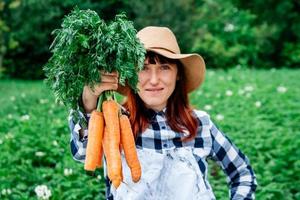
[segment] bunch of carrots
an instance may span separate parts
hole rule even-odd
[[[78,100],[82,92],[82,88],[86,85],[93,87],[96,83],[99,83],[99,71],[110,72],[115,71],[119,73],[119,83],[124,86],[127,85],[137,93],[138,73],[143,67],[146,51],[143,45],[136,36],[136,31],[132,22],[128,20],[125,14],[116,15],[115,19],[107,23],[94,11],[90,10],[81,10],[76,7],[71,13],[64,17],[61,28],[53,31],[55,38],[50,47],[53,54],[44,68],[47,82],[53,90],[57,101],[62,102],[67,106],[73,110],[72,115],[76,121],[80,120],[80,114],[78,106]],[[114,91],[105,91],[99,98],[97,109],[92,112],[88,127],[88,141],[86,153],[86,159],[84,168],[88,171],[95,171],[96,167],[101,167],[103,154],[104,154],[107,165],[108,175],[116,189],[120,184],[122,180],[122,167],[120,145],[124,151],[126,160],[131,171],[133,181],[136,182],[141,178],[141,167],[137,157],[134,138],[128,117],[121,114],[119,105],[114,99]],[[86,122],[82,119],[82,127],[87,128]]]
[[[121,110],[119,105],[113,98],[109,98],[103,101],[103,96],[107,96],[103,93],[99,98],[97,109],[92,112],[88,127],[88,139],[84,169],[87,171],[95,171],[95,169],[102,166],[102,157],[104,153],[106,159],[108,176],[115,188],[117,188],[123,180],[120,147],[123,149],[126,161],[130,169],[133,182],[138,182],[141,177],[141,168],[136,151],[135,142],[130,122],[127,115],[121,114]]]

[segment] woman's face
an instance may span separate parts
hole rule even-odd
[[[156,111],[161,111],[166,107],[168,99],[174,91],[176,83],[177,77],[177,72],[178,70],[176,64],[161,64],[157,62],[156,64],[150,64],[145,61],[144,68],[143,70],[139,72],[139,81],[138,86],[139,90],[138,94],[144,103],[146,107],[152,109]]]

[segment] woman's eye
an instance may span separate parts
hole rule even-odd
[[[170,66],[166,64],[162,65],[161,64],[161,69],[164,70],[169,70],[170,68]]]
[[[142,70],[146,71],[144,70],[148,70],[148,66],[144,65],[142,69]]]

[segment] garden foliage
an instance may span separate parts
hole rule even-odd
[[[262,200],[300,200],[300,163],[299,159],[300,133],[300,107],[299,103],[300,93],[298,78],[300,74],[299,70],[284,69],[276,70],[256,70],[232,69],[227,71],[219,70],[207,70],[206,80],[203,86],[191,94],[191,102],[194,107],[207,111],[215,123],[248,157],[257,177],[258,185],[255,199]],[[88,200],[105,199],[105,184],[102,170],[96,171],[95,177],[87,176],[84,170],[83,164],[72,159],[70,147],[70,132],[68,126],[68,120],[69,110],[61,104],[56,104],[54,95],[49,90],[41,81],[30,81],[0,80],[0,93],[5,94],[0,96],[0,193],[0,200],[36,200],[38,194],[34,191],[44,185],[51,191],[50,200],[67,200],[84,199]],[[224,200],[229,199],[225,175],[221,169],[213,162],[209,162],[209,179],[217,199]]]

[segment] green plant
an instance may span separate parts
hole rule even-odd
[[[300,74],[300,70],[292,69],[265,70],[232,69],[228,70],[207,70],[205,83],[190,96],[191,103],[197,108],[206,110],[221,130],[247,155],[256,174],[258,183],[256,199],[269,200],[299,200],[300,194],[299,188],[300,182],[300,164],[299,159],[300,131],[299,127],[300,115],[300,87],[296,87]],[[0,93],[6,95],[0,95],[0,191],[0,200],[36,200],[37,196],[34,190],[39,185],[46,185],[52,191],[51,200],[100,199],[105,199],[105,184],[102,169],[96,170],[95,177],[87,176],[82,163],[73,161],[70,150],[70,131],[68,127],[67,118],[69,113],[67,108],[63,105],[54,103],[54,96],[42,81],[6,80],[0,80]],[[225,176],[221,169],[212,162],[208,162],[211,183],[216,199],[228,199],[228,189]],[[281,93],[277,91],[278,86],[286,86],[286,93]],[[225,118],[219,122],[216,118],[217,114],[222,114]],[[233,92],[232,96],[226,96],[227,89]],[[257,101],[261,103],[259,107],[255,106]]]
[[[122,85],[128,84],[132,89],[137,90],[136,85],[138,80],[137,71],[142,68],[146,51],[136,36],[136,31],[133,26],[132,22],[127,20],[125,14],[116,15],[115,20],[107,25],[98,15],[95,11],[89,10],[80,10],[76,7],[69,15],[64,18],[61,29],[58,29],[53,32],[56,36],[50,48],[53,54],[44,68],[47,77],[46,81],[54,91],[57,100],[62,102],[70,108],[77,110],[77,102],[81,95],[84,85],[89,85],[92,87],[102,79],[98,71],[102,70],[108,72],[117,71],[119,74],[119,83]],[[105,97],[114,95],[110,93]]]

